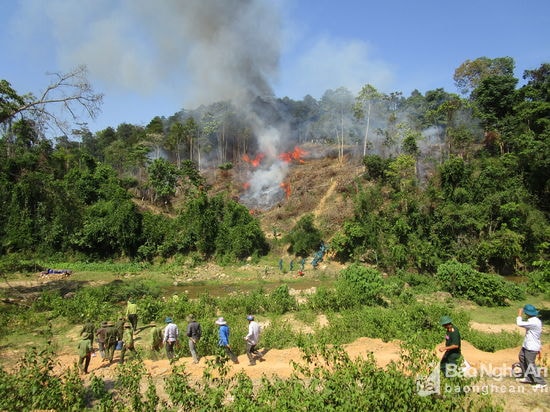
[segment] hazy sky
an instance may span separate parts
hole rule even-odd
[[[400,91],[407,97],[414,88],[424,92],[442,87],[449,92],[457,92],[452,77],[455,69],[466,60],[486,56],[490,58],[509,56],[515,59],[517,76],[550,60],[550,1],[464,0],[459,2],[391,0],[375,2],[363,0],[73,0],[0,0],[0,77],[9,81],[19,94],[31,92],[37,94],[49,84],[48,72],[67,72],[79,65],[85,64],[89,71],[88,77],[96,91],[105,95],[101,114],[96,121],[88,121],[90,130],[95,131],[122,123],[145,125],[156,115],[169,116],[183,108],[194,109],[200,104],[230,98],[238,101],[259,93],[301,99],[308,94],[318,99],[327,90],[343,86],[355,93],[368,82],[385,93]]]

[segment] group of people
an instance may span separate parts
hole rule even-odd
[[[179,329],[170,316],[165,319],[166,326],[162,332],[153,321],[151,325],[155,328],[152,331],[152,349],[158,351],[163,343],[165,347],[167,358],[171,360],[174,358],[174,349],[179,340]],[[257,349],[260,338],[261,328],[258,322],[256,322],[253,315],[248,315],[247,319],[249,323],[248,334],[243,338],[246,342],[246,351],[250,366],[256,365],[256,360],[264,361],[263,356]],[[199,363],[200,358],[197,347],[202,335],[202,328],[193,315],[188,315],[187,322],[186,335],[188,339],[189,350],[195,364]],[[233,363],[238,364],[239,361],[230,344],[230,328],[226,321],[223,317],[219,317],[215,322],[218,327],[218,344]]]
[[[120,350],[120,363],[124,363],[126,351],[131,351],[134,356],[138,356],[134,343],[134,334],[137,330],[137,305],[129,300],[125,317],[119,317],[119,322],[103,321],[97,329],[93,322],[89,321],[82,327],[81,338],[77,346],[79,358],[78,363],[79,368],[83,373],[87,373],[91,358],[95,355],[93,347],[94,339],[97,343],[99,353],[103,361],[113,362],[114,354],[116,349]],[[180,339],[180,333],[177,325],[171,317],[165,317],[165,328],[158,327],[155,321],[145,327],[151,328],[151,349],[154,353],[159,352],[164,347],[168,359],[173,360],[175,356],[175,349]],[[252,315],[247,315],[248,325],[248,334],[243,338],[246,342],[246,351],[250,366],[255,365],[257,360],[263,361],[263,355],[256,349],[260,339],[261,327]],[[195,364],[199,363],[200,358],[197,347],[202,335],[202,329],[200,323],[196,320],[194,315],[190,314],[186,317],[187,322],[186,335],[191,355]],[[218,343],[225,353],[235,364],[239,363],[238,359],[230,345],[230,328],[223,317],[219,317],[215,322],[218,327]]]
[[[540,359],[542,327],[541,319],[538,317],[539,311],[531,304],[527,304],[522,308],[518,308],[518,314],[516,318],[516,325],[525,329],[525,335],[519,355],[519,362],[523,376],[517,379],[519,383],[530,384],[536,389],[544,389],[547,385],[540,368],[536,367],[536,360],[538,355]],[[445,376],[449,376],[449,371],[459,367],[458,363],[461,358],[461,337],[458,328],[453,324],[452,319],[448,316],[442,316],[439,323],[446,329],[445,344],[439,347],[439,351],[443,353],[440,364],[440,370]]]
[[[106,321],[101,322],[99,328],[95,329],[93,322],[87,322],[83,327],[81,334],[81,339],[77,346],[79,358],[78,365],[80,370],[84,373],[88,373],[88,369],[91,357],[95,355],[93,347],[94,340],[96,340],[98,345],[98,350],[103,361],[113,362],[114,353],[117,348],[120,350],[120,363],[124,362],[126,352],[130,351],[137,355],[134,345],[134,338],[133,334],[134,330],[131,323],[127,322],[125,318],[119,318],[118,322]]]

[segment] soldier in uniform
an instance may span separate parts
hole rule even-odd
[[[127,321],[124,325],[124,330],[122,338],[123,343],[121,351],[120,359],[120,363],[124,363],[125,355],[127,350],[131,351],[135,357],[137,353],[134,346],[134,344],[132,324]]]
[[[109,362],[112,363],[114,355],[114,353],[117,343],[120,339],[120,337],[117,329],[112,321],[108,321],[105,333],[105,344],[106,356]]]

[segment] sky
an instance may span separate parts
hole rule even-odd
[[[308,95],[318,99],[329,89],[345,87],[355,94],[368,83],[385,93],[402,92],[406,98],[415,88],[422,93],[439,88],[458,94],[453,79],[454,70],[464,62],[483,56],[493,58],[509,56],[515,60],[517,77],[521,79],[524,70],[534,69],[550,61],[550,1],[546,0],[463,0],[459,2],[391,0],[373,2],[368,0],[5,0],[0,0],[0,79],[6,79],[19,94],[33,93],[38,96],[51,81],[50,73],[65,73],[85,64],[93,91],[104,94],[102,111],[95,120],[86,119],[88,128],[93,132],[124,123],[146,126],[154,116],[170,116],[183,109],[195,110],[199,105],[227,99],[243,103],[251,96],[268,94],[299,100]]]

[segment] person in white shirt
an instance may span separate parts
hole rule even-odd
[[[243,338],[246,342],[246,351],[249,361],[249,366],[252,366],[256,364],[256,359],[263,360],[262,354],[256,349],[259,342],[261,329],[259,324],[254,320],[254,316],[248,314],[247,319],[249,322],[248,334]]]
[[[179,330],[177,326],[173,321],[171,317],[167,317],[164,322],[168,324],[167,325],[164,330],[164,334],[163,341],[165,345],[166,352],[168,359],[172,360],[174,357],[174,348],[179,338]]]
[[[524,340],[519,355],[519,360],[523,370],[524,376],[518,382],[534,385],[534,388],[540,389],[546,387],[546,383],[535,363],[537,355],[540,353],[541,347],[542,321],[537,317],[538,311],[532,304],[526,304],[524,307],[519,309],[516,321],[516,325],[526,329]],[[523,320],[523,315],[526,315],[527,319]]]

